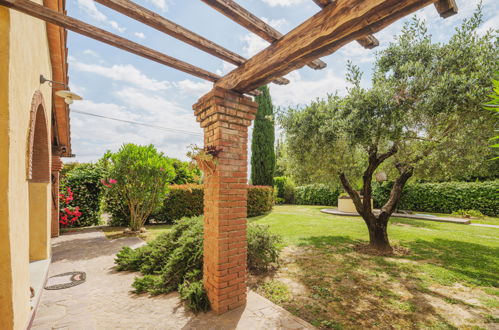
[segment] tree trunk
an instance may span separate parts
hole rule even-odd
[[[389,242],[387,231],[387,225],[376,223],[376,224],[368,226],[369,234],[370,241],[369,246],[379,251],[391,253],[393,250]]]

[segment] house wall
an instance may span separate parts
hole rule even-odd
[[[30,315],[29,265],[30,257],[30,205],[32,224],[32,247],[36,247],[32,253],[32,259],[43,259],[49,257],[49,227],[51,195],[49,182],[29,183],[27,171],[29,160],[28,152],[33,95],[36,91],[40,91],[45,107],[47,131],[50,137],[52,98],[51,88],[47,83],[40,85],[39,74],[51,79],[51,68],[45,22],[0,6],[0,252],[0,324],[2,329],[25,329],[28,324]],[[50,151],[50,139],[46,140],[48,147]],[[38,222],[35,217],[38,212]],[[34,1],[41,4],[43,1]]]

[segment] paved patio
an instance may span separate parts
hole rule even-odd
[[[123,238],[109,241],[100,230],[86,230],[63,235],[52,240],[53,252],[52,263],[49,270],[49,276],[74,271],[86,272],[86,283],[70,288],[59,290],[44,290],[33,324],[32,329],[164,329],[310,329],[314,329],[310,324],[298,318],[266,299],[253,292],[249,292],[247,305],[220,316],[210,312],[195,315],[184,308],[176,293],[151,297],[147,295],[136,295],[130,292],[132,282],[137,273],[117,272],[113,269],[114,263],[114,256],[122,246],[139,246],[144,242],[137,238]]]

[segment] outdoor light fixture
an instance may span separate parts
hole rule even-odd
[[[46,82],[48,82],[51,87],[55,82],[55,84],[59,84],[67,88],[68,88],[68,90],[60,90],[55,92],[55,95],[64,98],[65,103],[69,105],[70,104],[72,104],[74,100],[82,100],[82,97],[70,91],[69,86],[63,83],[50,80],[46,78],[42,75],[40,75],[40,83],[42,84]]]

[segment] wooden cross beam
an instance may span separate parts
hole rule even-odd
[[[220,76],[180,60],[139,44],[119,36],[76,19],[45,7],[29,0],[0,0],[0,5],[17,10],[29,15],[64,28],[110,45],[127,51],[159,63],[212,82],[216,82]]]
[[[328,55],[350,42],[379,31],[399,19],[437,1],[435,0],[336,0],[333,5],[328,6],[264,50],[257,54],[245,63],[220,79],[215,85],[216,87],[243,92],[254,89],[267,83],[275,77],[284,75],[319,57]]]
[[[358,39],[357,38],[357,42],[363,47],[367,49],[372,49],[378,46],[379,46],[379,42],[375,36],[371,35],[368,35]],[[319,7],[324,8],[328,5],[333,3],[335,1],[333,0],[313,0]]]
[[[145,24],[161,32],[165,33],[190,45],[237,66],[242,64],[247,60],[245,58],[179,25],[169,20],[146,8],[128,0],[94,0],[97,2],[120,13]],[[282,77],[278,77],[273,82],[280,85],[288,84],[289,80]]]
[[[231,0],[201,0],[224,15],[270,43],[273,43],[283,37],[283,34],[278,31],[250,12]],[[306,65],[316,70],[325,68],[327,64],[317,58]]]
[[[458,13],[458,8],[455,0],[440,0],[434,3],[437,10],[441,17],[445,18],[449,17]]]

